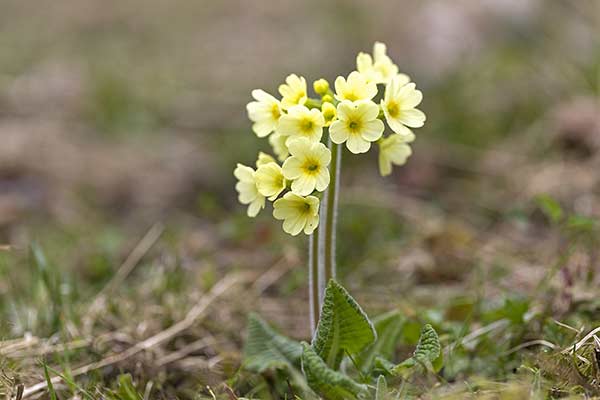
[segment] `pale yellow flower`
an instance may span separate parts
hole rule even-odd
[[[379,170],[381,175],[384,176],[391,174],[392,170],[392,165],[404,165],[412,153],[411,147],[407,144],[414,140],[415,136],[411,133],[410,135],[401,135],[393,134],[390,136],[379,141]]]
[[[294,236],[298,235],[302,231],[308,235],[312,234],[319,224],[319,199],[314,196],[303,197],[288,191],[282,198],[275,201],[273,205],[273,216],[279,220],[283,220],[283,230],[287,233]]]
[[[392,79],[385,89],[384,99],[381,100],[381,104],[387,123],[393,131],[399,134],[407,135],[412,132],[406,127],[418,128],[423,126],[426,118],[425,114],[421,111],[415,108],[422,100],[422,92],[416,89],[416,85],[413,83],[403,84],[399,79]]]
[[[275,162],[269,162],[258,167],[255,173],[256,186],[260,194],[269,198],[272,202],[286,187],[286,181],[283,175],[281,167]]]
[[[250,217],[255,217],[265,205],[265,197],[259,193],[256,185],[255,172],[252,168],[238,163],[236,168],[234,171],[234,175],[238,180],[238,181],[235,187],[238,194],[238,199],[243,205],[248,205],[247,214]]]
[[[377,119],[379,112],[379,108],[374,102],[367,100],[354,102],[344,101],[338,104],[337,111],[338,120],[334,121],[329,128],[331,140],[335,143],[340,144],[345,142],[348,149],[354,154],[365,153],[371,148],[371,142],[377,141],[382,135],[384,128],[383,122]]]
[[[273,162],[277,161],[270,155],[260,151],[256,162],[256,167],[258,168],[263,165]]]
[[[279,119],[282,113],[281,104],[276,98],[261,89],[252,90],[252,96],[256,101],[248,103],[246,107],[249,119],[254,122],[252,129],[258,137],[265,137],[277,129]]]
[[[286,83],[279,86],[278,90],[282,97],[281,103],[283,108],[286,110],[296,105],[304,105],[307,100],[307,85],[305,79],[294,74],[291,74],[286,77]]]
[[[319,109],[309,109],[304,106],[300,105],[291,107],[286,114],[281,117],[277,132],[288,137],[287,144],[291,139],[303,137],[316,142],[320,141],[322,134],[325,121],[323,116]]]
[[[340,101],[347,100],[351,101],[364,100],[370,100],[377,95],[377,87],[375,83],[367,81],[367,77],[356,71],[352,71],[346,80],[342,75],[337,77],[334,84],[336,92],[335,95],[336,99]]]
[[[284,161],[288,157],[289,153],[286,143],[288,137],[276,132],[269,136],[268,141],[277,157],[280,161]]]
[[[324,102],[322,105],[321,109],[325,122],[325,127],[329,127],[334,120],[335,120],[337,116],[337,112],[336,108],[333,104],[328,102]]]
[[[373,58],[371,55],[362,52],[358,54],[356,62],[358,71],[362,74],[365,75],[370,82],[381,83],[389,83],[392,78],[399,76],[408,83],[410,79],[407,75],[398,73],[398,68],[386,53],[387,49],[385,44],[380,42],[375,42],[373,50]]]
[[[282,168],[284,177],[292,181],[291,188],[294,193],[305,196],[312,193],[315,189],[321,192],[325,190],[329,184],[330,180],[329,172],[327,168],[331,160],[331,152],[325,145],[319,142],[312,142],[305,138],[292,140],[288,145],[291,156],[284,163]]]

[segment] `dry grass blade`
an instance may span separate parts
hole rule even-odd
[[[99,361],[82,366],[73,370],[70,375],[73,377],[83,375],[91,371],[122,362],[143,351],[149,349],[175,337],[176,335],[189,328],[200,319],[213,302],[243,280],[241,275],[236,275],[232,274],[225,277],[214,286],[209,293],[204,296],[190,309],[185,318],[168,328],[131,347],[126,350],[109,356]],[[33,385],[25,389],[23,395],[24,398],[30,397],[47,387],[47,383],[44,381]],[[55,377],[50,380],[53,384],[61,382],[61,377]]]
[[[558,347],[556,345],[546,340],[540,339],[536,339],[538,340],[533,340],[525,342],[517,346],[516,346],[502,354],[504,356],[509,355],[520,350],[531,346],[535,346],[538,345],[547,347],[553,350],[554,350]]]
[[[89,339],[82,339],[66,343],[50,344],[46,341],[42,342],[37,341],[34,345],[38,345],[37,348],[18,349],[11,351],[0,350],[0,354],[8,358],[14,358],[12,359],[20,358],[39,357],[54,353],[58,353],[66,351],[71,351],[89,346],[93,341]]]
[[[101,308],[107,296],[108,296],[123,282],[145,255],[161,236],[165,228],[162,223],[155,223],[140,241],[119,268],[116,273],[103,289],[97,295],[90,307],[89,316],[95,315]]]
[[[570,346],[570,347],[563,350],[563,353],[572,353],[577,351],[599,332],[600,332],[600,327],[596,327],[583,338],[579,341],[573,346]]]
[[[503,319],[496,321],[473,331],[467,335],[460,341],[463,346],[468,346],[471,342],[482,336],[495,330],[504,328],[510,324],[510,321],[506,319]]]
[[[174,352],[170,353],[166,356],[162,357],[156,361],[156,365],[160,367],[165,365],[179,360],[184,358],[189,355],[189,354],[203,349],[214,344],[216,341],[212,336],[210,337],[206,337],[193,342]]]
[[[257,295],[260,295],[289,271],[298,265],[300,262],[297,252],[292,251],[288,251],[268,270],[264,273],[253,283],[252,287],[255,291]]]

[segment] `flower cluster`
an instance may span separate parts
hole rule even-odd
[[[265,153],[260,153],[254,168],[239,163],[233,173],[238,180],[236,187],[240,203],[248,205],[247,215],[254,217],[264,208],[267,199],[273,202],[273,217],[283,221],[283,230],[293,236],[303,232],[310,236],[319,224],[319,206],[321,194],[326,190],[330,182],[331,151],[323,142],[345,146],[353,154],[367,153],[375,142],[379,148],[379,169],[382,176],[389,175],[393,165],[403,165],[411,154],[410,143],[416,138],[411,129],[423,126],[426,114],[416,108],[422,100],[422,94],[408,76],[401,73],[386,53],[386,45],[378,42],[374,44],[373,55],[360,52],[356,60],[357,70],[352,72],[346,77],[338,76],[334,82],[334,92],[326,80],[320,79],[312,83],[316,98],[309,97],[306,79],[291,73],[278,88],[280,99],[260,89],[252,90],[253,101],[247,104],[248,117],[253,122],[252,129],[259,138],[267,138],[277,159]],[[392,133],[385,135],[385,120]]]

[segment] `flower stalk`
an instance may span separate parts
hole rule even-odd
[[[324,205],[326,208],[324,214],[325,223],[324,224],[324,234],[321,240],[321,245],[323,249],[323,260],[324,266],[323,268],[322,291],[329,280],[336,277],[336,237],[339,190],[341,163],[341,145],[329,141],[329,146],[332,156],[332,160],[330,165],[331,173],[330,184],[326,192]]]
[[[320,276],[319,249],[319,229],[316,229],[310,237],[309,240],[309,303],[310,321],[311,333],[315,331],[320,315],[321,299],[320,301],[321,293],[319,282]]]

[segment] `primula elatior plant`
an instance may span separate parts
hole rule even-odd
[[[370,389],[368,382],[358,383],[338,370],[345,357],[361,362],[360,370],[370,373],[374,371],[395,375],[420,366],[435,368],[431,355],[421,356],[422,348],[430,348],[431,334],[424,332],[427,338],[413,358],[395,367],[386,357],[395,344],[386,330],[386,337],[377,339],[378,330],[346,290],[336,282],[335,238],[342,152],[346,149],[352,154],[366,153],[375,146],[379,152],[379,171],[382,176],[390,175],[393,165],[403,165],[411,154],[410,144],[416,138],[411,129],[423,126],[426,116],[417,107],[422,100],[422,94],[406,74],[402,74],[386,53],[386,45],[375,42],[373,54],[359,53],[356,60],[356,70],[335,79],[333,90],[324,78],[313,81],[314,97],[309,97],[306,79],[293,73],[279,87],[280,99],[260,89],[252,90],[253,101],[247,104],[247,113],[253,123],[252,129],[259,138],[267,138],[274,155],[259,153],[254,167],[238,164],[234,171],[239,201],[248,206],[247,215],[254,218],[266,205],[267,201],[272,202],[273,218],[282,221],[283,231],[294,236],[303,233],[309,236],[309,264],[310,322],[313,335],[312,345],[296,343],[276,333],[256,316],[251,316],[246,356],[246,368],[261,373],[270,368],[285,369],[294,377],[302,376],[295,368],[300,361],[307,385],[326,399],[343,399],[367,396]],[[379,381],[376,387],[385,387],[385,381]],[[441,354],[438,341],[436,359]],[[374,349],[372,354],[363,354],[367,349]]]
[[[319,304],[326,282],[335,276],[335,233],[342,151],[346,147],[351,154],[367,153],[375,142],[379,150],[379,169],[382,176],[392,173],[392,165],[403,165],[411,154],[410,143],[416,138],[410,128],[418,128],[424,125],[425,114],[416,108],[422,100],[422,94],[408,76],[398,72],[398,68],[386,53],[386,46],[382,43],[375,43],[372,55],[360,52],[356,59],[357,71],[335,78],[334,93],[325,79],[318,79],[313,84],[315,97],[309,97],[305,78],[291,73],[279,87],[280,100],[261,89],[252,90],[253,101],[247,104],[248,116],[253,123],[252,129],[259,138],[267,138],[277,158],[260,152],[254,167],[238,164],[234,172],[238,182],[236,186],[240,203],[248,205],[247,216],[254,217],[265,207],[267,200],[273,203],[273,217],[283,221],[283,231],[295,236],[302,232],[311,236],[310,249],[311,326],[317,326]],[[390,132],[385,134],[385,120]]]

